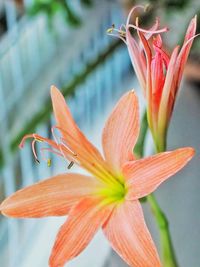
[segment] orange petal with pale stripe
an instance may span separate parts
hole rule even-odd
[[[131,34],[130,30],[128,27],[126,33],[126,38],[128,50],[131,60],[132,64],[138,78],[139,82],[145,96],[146,86],[146,79],[145,75],[146,71],[146,63],[144,55],[136,41]]]
[[[4,215],[12,217],[23,218],[31,218],[51,216],[59,216],[66,215],[73,206],[82,198],[89,194],[93,194],[98,185],[96,181],[91,177],[86,176],[78,174],[63,174],[50,178],[18,191],[6,199],[0,206],[0,210]]]
[[[134,158],[133,155],[133,149],[138,137],[139,131],[139,113],[138,100],[134,92],[130,91],[121,98],[114,109],[109,118],[107,122],[103,131],[102,140],[103,147],[106,160],[110,166],[113,170],[121,172],[121,166],[127,161]]]
[[[158,117],[158,125],[159,129],[165,129],[170,118],[173,107],[173,106],[170,109],[170,100],[172,104],[174,106],[176,85],[176,80],[175,73],[174,75],[176,65],[179,48],[179,46],[176,46],[174,49],[170,59],[167,71],[164,85],[162,91],[162,96],[161,96],[159,112]]]
[[[106,236],[110,242],[113,248],[124,260],[128,264],[133,267],[153,267],[161,267],[159,259],[156,248],[147,227],[145,223],[143,214],[141,206],[139,201],[125,201],[124,203],[120,203],[114,210],[109,219],[103,226],[104,232]]]
[[[190,161],[194,154],[194,149],[189,147],[185,148],[181,148],[171,152],[166,152],[154,155],[134,162],[130,162],[124,165],[123,172],[124,176],[126,177],[127,189],[128,190],[127,199],[136,199],[141,198],[153,192],[159,185],[177,172],[181,169]]]
[[[101,165],[106,165],[101,155],[97,149],[90,142],[84,135],[80,130],[73,119],[69,109],[61,92],[53,85],[51,88],[51,95],[54,113],[56,118],[57,125],[63,137],[64,141],[69,148],[73,151],[75,155],[75,159],[79,161],[81,165],[93,173],[94,165],[100,164]]]
[[[67,220],[60,229],[55,242],[49,262],[50,267],[64,266],[64,264],[81,253],[83,249],[87,246],[95,234],[102,225],[107,219],[110,214],[112,209],[111,206],[106,208],[101,205],[101,199],[95,198],[86,198],[80,201],[74,209],[72,209]]]

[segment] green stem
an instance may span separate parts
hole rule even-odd
[[[161,251],[163,266],[164,267],[178,267],[178,265],[175,254],[174,249],[172,242],[169,226],[169,224],[166,216],[159,205],[154,195],[155,194],[149,194],[151,195],[147,196],[147,200],[149,203],[152,211],[156,220],[157,225],[158,225],[160,237]],[[166,138],[163,139],[162,146],[156,148],[158,154],[159,153],[166,151]]]
[[[170,233],[168,220],[167,220],[166,216],[160,207],[154,195],[150,194],[151,195],[147,196],[147,200],[149,203],[159,229],[160,239],[161,249],[161,253],[162,257],[163,267],[178,267],[178,264],[175,255]]]
[[[134,148],[134,156],[135,154],[137,158],[142,158],[144,153],[144,145],[146,136],[148,129],[147,114],[146,109],[143,115],[141,124],[139,137],[136,144]]]
[[[162,259],[163,267],[178,267],[178,264],[175,256],[174,249],[172,243],[169,227],[169,224],[166,216],[159,205],[154,195],[152,194],[151,194],[144,198],[148,201],[156,221],[159,230],[160,240]],[[136,146],[134,150],[134,152],[138,158],[139,158],[143,157],[144,153],[144,145],[146,136],[148,129],[148,124],[147,120],[146,111],[145,112],[142,119],[140,134]],[[166,150],[165,147],[166,142],[165,140],[162,147],[157,147],[157,151],[158,153]]]

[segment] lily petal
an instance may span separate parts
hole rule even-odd
[[[71,211],[67,220],[62,227],[61,227],[56,239],[49,262],[49,267],[63,266],[66,262],[75,257],[82,252],[82,250],[86,247],[93,237],[98,230],[107,219],[111,212],[111,207],[106,208],[101,205],[102,199],[96,198],[85,198],[77,204],[77,206]]]
[[[6,199],[0,206],[0,211],[5,215],[10,217],[27,218],[31,218],[51,216],[59,216],[66,215],[73,206],[82,198],[88,195],[93,194],[98,185],[96,181],[91,177],[86,176],[78,174],[71,173],[69,174],[62,174],[42,181],[18,191]]]
[[[131,34],[130,31],[129,27],[127,27],[126,34],[127,47],[133,67],[139,80],[140,85],[143,91],[144,95],[146,94],[146,67],[146,63],[144,55],[143,50],[142,51],[136,41]]]
[[[136,199],[141,198],[153,192],[159,185],[177,172],[181,169],[190,161],[194,154],[194,149],[190,147],[186,147],[169,152],[160,153],[134,162],[130,162],[124,165],[123,172],[124,176],[126,177],[127,185],[128,190],[127,199]]]
[[[194,39],[191,39],[195,36],[197,25],[197,16],[195,16],[190,22],[190,23],[186,32],[186,33],[183,45],[181,50],[180,51],[179,55],[177,59],[176,68],[177,68],[178,82],[177,87],[178,89],[182,76],[183,72],[187,59],[189,55],[190,50],[192,46],[193,42]],[[189,41],[190,40],[192,41]]]
[[[121,166],[127,161],[133,158],[133,149],[139,134],[139,113],[138,100],[134,92],[130,91],[121,98],[111,114],[105,125],[103,132],[102,139],[102,143],[105,157],[111,168],[115,171],[121,172]]]
[[[150,128],[153,129],[156,127],[153,125],[154,121],[153,117],[155,114],[151,111],[153,111],[152,102],[152,76],[151,72],[152,58],[152,54],[150,46],[147,39],[146,39],[144,34],[142,32],[138,31],[138,35],[143,46],[143,47],[145,54],[147,66],[146,73],[146,89],[145,87],[146,92],[145,97],[146,95],[147,103],[147,114]]]
[[[167,121],[171,114],[171,111],[173,110],[169,110],[169,104],[170,98],[172,98],[171,101],[174,105],[175,96],[174,93],[177,83],[177,78],[174,74],[174,72],[176,64],[179,48],[179,46],[176,46],[174,49],[170,59],[166,76],[164,85],[162,90],[162,94],[161,98],[159,111],[158,118],[158,122],[159,128],[163,129],[166,125]]]
[[[163,87],[165,79],[163,67],[163,61],[162,56],[160,52],[155,50],[155,55],[151,63],[152,82],[152,95],[153,103],[152,107],[153,113],[157,114],[158,112]]]
[[[69,109],[66,103],[64,98],[58,89],[54,85],[51,88],[51,93],[53,108],[59,130],[60,130],[64,141],[69,148],[74,152],[75,161],[79,161],[81,165],[93,174],[98,175],[95,171],[94,165],[99,165],[104,166],[105,164],[104,160],[99,152],[88,140],[80,130],[73,119]]]
[[[161,266],[157,252],[153,241],[145,223],[143,214],[141,206],[139,201],[126,201],[123,203],[119,204],[113,212],[108,221],[103,225],[104,232],[106,236],[110,242],[113,248],[130,266],[144,267],[159,267]]]

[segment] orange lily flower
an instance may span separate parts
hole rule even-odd
[[[38,161],[34,148],[35,141],[47,142],[53,147],[52,152],[72,161],[90,172],[91,176],[72,173],[65,173],[42,181],[18,191],[9,197],[1,204],[0,209],[3,215],[19,218],[25,218],[68,215],[67,220],[60,229],[55,242],[49,262],[50,267],[64,266],[64,264],[79,254],[89,243],[100,227],[110,242],[114,250],[131,266],[161,267],[161,265],[156,248],[146,225],[139,199],[153,192],[159,185],[186,165],[194,154],[193,148],[188,147],[158,154],[139,160],[135,159],[132,152],[139,133],[139,116],[138,99],[133,91],[126,93],[119,101],[108,120],[103,131],[102,139],[104,158],[99,152],[86,138],[77,126],[73,119],[62,95],[56,88],[52,86],[51,93],[54,112],[61,137],[55,137],[56,141],[47,139],[35,134],[26,136],[20,145],[23,146],[24,140],[29,137],[34,137],[33,146],[34,153]]]
[[[174,106],[176,97],[179,87],[187,59],[194,39],[198,35],[195,35],[197,24],[197,15],[192,19],[187,29],[183,45],[181,49],[177,45],[170,56],[163,48],[163,43],[161,33],[168,31],[168,28],[158,29],[159,25],[159,21],[157,18],[154,25],[148,30],[143,29],[139,27],[139,20],[137,16],[135,25],[130,23],[130,18],[137,12],[141,10],[145,11],[146,7],[144,6],[138,5],[133,7],[129,14],[125,27],[119,30],[112,28],[108,30],[108,34],[116,36],[116,35],[126,43],[133,66],[139,82],[147,101],[147,113],[149,125],[158,151],[164,151],[166,147],[166,136],[169,123]],[[130,33],[133,29],[137,30],[138,40]]]

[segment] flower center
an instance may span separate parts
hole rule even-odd
[[[117,182],[111,185],[112,184],[107,185],[107,187],[102,188],[99,193],[100,193],[101,196],[105,197],[106,204],[107,203],[118,202],[123,201],[126,195],[127,191],[127,189],[125,185],[124,180],[123,182],[121,178],[120,180],[116,178],[115,178]]]

